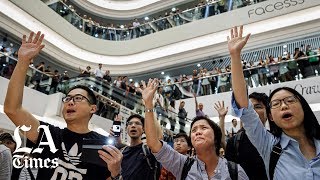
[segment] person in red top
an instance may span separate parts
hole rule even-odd
[[[190,138],[187,134],[183,133],[178,133],[174,138],[174,149],[180,153],[184,155],[186,155],[191,151],[191,147],[192,147]],[[174,180],[176,179],[174,175],[169,171],[162,167],[160,175],[159,180]]]

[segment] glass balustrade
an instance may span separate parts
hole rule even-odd
[[[30,64],[27,73],[25,85],[43,93],[48,94],[59,92],[66,93],[67,89],[73,86],[81,84],[90,87],[96,94],[98,101],[98,110],[96,114],[109,119],[113,119],[115,115],[119,113],[121,108],[126,108],[132,113],[144,115],[144,107],[143,102],[140,96],[130,93],[119,88],[104,81],[99,80],[93,77],[78,77],[69,79],[65,78],[63,74],[59,75],[51,72],[41,72],[43,67]],[[170,103],[179,102],[175,100],[193,97],[193,94],[202,95],[215,94],[230,91],[232,90],[230,69],[226,69],[227,72],[210,72],[196,80],[181,78],[180,82],[167,85],[160,85],[163,89],[164,104],[163,107],[157,106],[155,107],[158,119],[162,126],[176,133],[181,132],[189,132],[191,120],[180,116],[177,109],[174,109],[175,105]],[[249,88],[284,82],[288,81],[304,79],[309,77],[318,76],[320,72],[319,59],[320,54],[316,51],[312,51],[312,55],[295,59],[278,58],[280,61],[244,69],[244,73],[247,84]],[[0,52],[0,76],[10,79],[18,59],[9,56],[5,53]]]
[[[41,70],[45,71],[45,67],[40,65],[36,67],[31,63],[27,71],[25,82],[25,86],[39,91],[48,95],[51,90],[52,92],[52,84],[54,85],[55,84],[54,79],[54,73],[50,72],[45,73],[41,71]],[[6,53],[0,52],[0,76],[10,79],[14,69],[17,63],[17,59],[14,57],[8,56],[8,54]]]
[[[106,39],[104,40],[121,41],[130,40],[174,27],[178,26],[194,21],[206,18],[250,5],[258,3],[267,0],[219,0],[215,1],[209,1],[204,5],[199,5],[196,7],[182,11],[178,9],[169,13],[164,14],[164,17],[161,16],[157,19],[153,19],[150,21],[146,21],[134,27],[130,24],[131,25],[112,25],[100,24],[96,22],[92,19],[88,17],[81,17],[75,10],[71,5],[66,5],[63,1],[59,1],[55,3],[49,5],[49,7],[79,30],[87,34],[97,38]]]
[[[126,108],[132,113],[144,115],[144,106],[141,97],[130,93],[127,93],[121,89],[114,86],[110,85],[104,81],[98,80],[92,77],[86,77],[66,78],[65,74],[60,74],[49,72],[41,72],[45,69],[42,65],[35,66],[31,63],[27,71],[25,83],[25,87],[26,86],[46,94],[50,94],[58,92],[66,93],[69,88],[76,85],[84,85],[92,89],[96,95],[97,99],[97,105],[98,109],[96,115],[109,119],[114,119],[115,115],[119,113],[121,108]],[[165,110],[161,115],[161,121],[163,126],[176,131],[176,132],[185,131],[185,124],[190,124],[191,120],[186,118],[181,120],[172,117],[178,117],[177,113],[172,111],[172,112]],[[0,76],[5,78],[10,79],[18,60],[14,57],[9,56],[6,53],[0,52]]]
[[[279,83],[289,81],[298,80],[320,75],[320,71],[319,60],[320,52],[316,51],[312,51],[312,55],[296,59],[278,58],[274,58],[275,61],[266,64],[249,67],[244,64],[244,73],[245,79],[247,83],[248,88],[252,88],[257,87]],[[193,77],[181,76],[180,78],[180,82],[174,83],[170,85],[166,84],[162,86],[165,89],[169,89],[171,95],[173,93],[173,99],[180,99],[189,98],[194,96],[193,94],[200,96],[214,94],[231,91],[232,90],[231,79],[231,69],[227,67],[226,69],[221,70],[219,69],[205,73],[199,73]],[[311,63],[312,60],[316,63]]]

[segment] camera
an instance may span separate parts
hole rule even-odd
[[[116,137],[119,137],[120,136],[121,128],[121,122],[119,121],[114,121],[113,124],[112,129],[114,133],[115,138]]]
[[[115,142],[113,138],[106,137],[105,139],[83,139],[82,152],[81,158],[80,159],[84,162],[85,162],[101,166],[106,167],[107,167],[107,164],[99,157],[98,150],[102,150],[106,152],[102,147],[105,145],[111,145],[115,146]]]

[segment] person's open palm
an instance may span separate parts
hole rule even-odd
[[[214,107],[218,113],[220,117],[221,116],[226,116],[226,115],[228,112],[228,107],[225,108],[224,103],[224,101],[220,102],[219,100],[218,103],[215,103]]]
[[[147,85],[146,86],[144,82],[143,86],[142,97],[145,103],[150,102],[152,102],[154,97],[154,95],[158,87],[159,83],[157,79],[149,79],[149,81]]]
[[[19,59],[21,59],[29,61],[38,55],[41,50],[42,49],[43,49],[45,45],[42,44],[42,42],[44,38],[44,34],[40,34],[42,33],[39,30],[35,37],[34,36],[34,32],[31,32],[28,38],[28,41],[26,35],[23,35],[22,44],[20,48],[19,47],[18,55]]]
[[[243,26],[240,26],[239,30],[238,32],[238,28],[236,26],[230,30],[231,37],[229,36],[227,37],[228,43],[228,47],[230,54],[239,53],[240,53],[243,48],[246,44],[251,34],[246,35],[246,37],[244,38],[242,37],[243,33]]]

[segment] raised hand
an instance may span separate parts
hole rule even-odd
[[[225,108],[224,103],[224,101],[217,101],[219,102],[214,104],[214,108],[215,108],[219,115],[219,117],[221,117],[226,116],[226,115],[228,112],[228,107]]]
[[[143,85],[142,97],[145,103],[146,107],[149,106],[152,106],[153,108],[153,101],[154,95],[157,89],[159,84],[158,79],[149,79],[149,81],[147,85],[144,82]],[[147,107],[149,108],[151,107]]]
[[[19,47],[18,56],[19,60],[27,61],[30,62],[33,58],[37,56],[41,50],[42,49],[43,49],[45,45],[42,44],[42,42],[44,38],[44,34],[41,34],[41,33],[39,30],[34,38],[34,32],[31,32],[28,38],[28,40],[25,39],[27,39],[26,35],[23,35],[22,44],[20,48]]]
[[[241,51],[246,44],[251,34],[246,35],[246,37],[244,38],[242,37],[243,33],[243,26],[240,26],[240,30],[238,32],[238,29],[236,25],[235,27],[231,29],[231,39],[229,36],[227,37],[228,43],[228,47],[230,54],[240,54],[241,52]]]
[[[122,120],[122,116],[119,114],[115,116],[114,121],[121,121]]]

